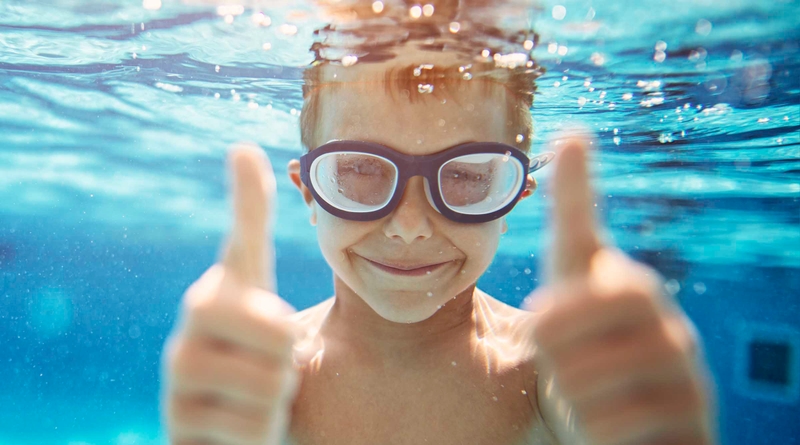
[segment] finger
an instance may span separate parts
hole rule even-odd
[[[258,147],[251,145],[239,145],[231,150],[228,157],[229,168],[232,175],[232,195],[234,211],[233,229],[227,245],[222,263],[245,284],[262,288],[271,292],[276,292],[274,265],[274,246],[272,236],[272,213],[275,197],[275,178],[267,156]]]
[[[636,291],[628,291],[610,298],[594,294],[585,281],[570,284],[553,291],[558,299],[567,301],[554,306],[538,319],[534,333],[538,345],[549,355],[557,355],[597,336],[617,332],[623,332],[644,324],[656,322],[659,316],[659,310],[651,297]]]
[[[691,347],[688,335],[684,335],[682,339],[668,335],[665,331],[670,328],[664,323],[657,323],[650,326],[643,326],[620,335],[611,335],[599,336],[567,350],[552,358],[552,366],[558,370],[558,381],[565,395],[576,403],[593,400],[604,400],[615,393],[649,385],[658,386],[678,380],[685,380],[691,373],[692,365],[687,354]]]
[[[223,399],[238,406],[248,406],[254,409],[269,409],[278,401],[286,398],[294,390],[293,385],[296,381],[291,364],[249,353],[243,350],[233,349],[221,349],[206,341],[185,341],[174,360],[174,370],[172,386],[177,394],[201,394]]]
[[[248,407],[240,407],[230,404],[222,404],[211,398],[179,395],[173,400],[168,409],[171,426],[170,430],[173,440],[204,440],[214,444],[237,445],[245,443],[265,443],[269,421],[269,413],[259,409],[252,409]]]
[[[181,316],[182,330],[188,338],[209,338],[222,343],[227,343],[263,356],[290,361],[293,344],[299,334],[297,326],[286,317],[294,313],[294,309],[282,299],[273,294],[226,279],[220,280],[219,276],[228,273],[221,267],[212,267],[201,279],[201,284],[216,281],[222,281],[208,290],[201,287],[187,291]]]
[[[654,387],[608,400],[592,409],[584,411],[582,422],[587,433],[601,443],[658,443],[657,439],[661,440],[677,434],[694,436],[694,440],[685,442],[671,442],[683,444],[703,443],[697,440],[702,436],[702,429],[699,421],[702,405],[702,393],[687,381],[680,384]]]
[[[596,234],[593,193],[587,168],[587,155],[589,144],[588,137],[581,135],[572,135],[555,142],[558,153],[552,191],[554,202],[552,217],[552,225],[554,233],[554,240],[550,256],[550,281],[555,282],[572,277],[585,275],[589,271],[591,258],[600,247],[600,243]]]

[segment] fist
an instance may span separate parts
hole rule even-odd
[[[278,445],[285,434],[292,402],[299,383],[292,356],[297,329],[287,317],[294,312],[293,308],[272,292],[274,284],[274,250],[269,235],[270,204],[274,191],[274,179],[266,157],[256,148],[242,148],[232,152],[230,159],[234,181],[233,199],[235,212],[233,232],[224,250],[223,258],[189,287],[183,298],[179,320],[164,349],[162,368],[162,409],[171,444],[175,444]]]
[[[539,311],[533,334],[539,371],[538,394],[543,416],[563,444],[581,443],[594,445],[657,444],[714,444],[708,374],[699,351],[699,339],[692,324],[674,301],[664,294],[662,281],[656,272],[632,260],[616,249],[602,245],[596,233],[585,155],[588,145],[585,139],[573,138],[564,142],[554,179],[554,243],[550,252],[549,283],[535,300],[547,309]]]

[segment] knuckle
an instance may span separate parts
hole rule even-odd
[[[189,319],[194,319],[212,316],[217,308],[217,296],[221,293],[222,280],[225,274],[224,266],[219,265],[214,265],[208,270],[184,292],[182,304],[182,311]]]
[[[697,351],[699,346],[697,337],[686,323],[682,320],[678,318],[672,318],[665,321],[664,329],[666,333],[665,340],[665,351],[672,356],[682,356],[691,357]]]
[[[209,416],[209,411],[200,401],[179,396],[173,398],[169,414],[171,422],[174,428],[179,431],[193,431],[198,429],[198,427],[208,424]]]
[[[181,339],[176,341],[170,354],[169,361],[169,366],[171,370],[171,374],[176,378],[180,379],[189,377],[193,375],[194,370],[200,368],[202,364],[201,362],[202,356],[196,343],[185,339]]]

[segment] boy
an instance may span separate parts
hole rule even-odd
[[[523,161],[530,139],[529,103],[505,82],[482,76],[439,78],[463,65],[437,57],[434,68],[431,53],[413,52],[379,64],[320,67],[308,88],[302,126],[309,153],[288,165],[289,176],[310,208],[323,256],[333,269],[335,297],[297,314],[276,294],[270,221],[276,181],[262,151],[245,147],[231,152],[235,225],[221,260],[187,290],[180,320],[165,349],[164,389],[165,419],[171,442],[175,444],[551,444],[711,444],[714,440],[708,383],[693,327],[677,306],[664,297],[655,273],[600,242],[593,220],[593,203],[586,166],[587,140],[577,135],[561,142],[553,179],[553,242],[547,286],[538,291],[540,306],[534,313],[507,306],[474,286],[493,258],[511,206],[537,189]]]

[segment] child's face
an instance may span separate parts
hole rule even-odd
[[[390,215],[375,221],[361,222],[342,219],[328,213],[313,202],[302,183],[296,182],[313,209],[312,222],[316,222],[321,251],[339,279],[383,318],[396,322],[418,322],[430,317],[442,306],[473,284],[489,265],[496,251],[500,235],[505,231],[505,219],[476,224],[455,223],[437,212],[426,199],[423,177],[414,177],[408,182],[400,204]],[[492,97],[467,82],[456,98],[419,100],[412,103],[405,99],[392,100],[382,85],[371,84],[351,85],[336,90],[321,88],[321,100],[319,138],[321,142],[337,139],[368,141],[378,143],[409,155],[427,155],[469,141],[490,141],[515,145],[516,132],[507,125],[505,96]],[[415,267],[444,263],[428,273],[411,276],[384,271],[372,262]],[[528,177],[529,189],[535,188],[535,182]]]

